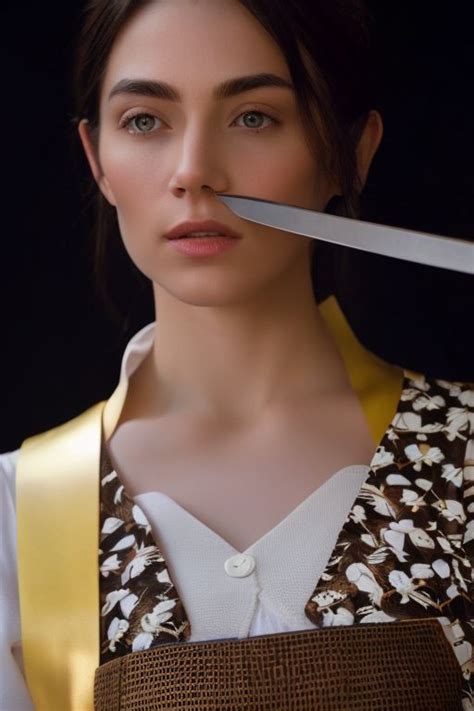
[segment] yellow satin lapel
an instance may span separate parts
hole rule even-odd
[[[18,571],[23,653],[27,682],[37,711],[85,711],[94,707],[91,692],[91,679],[98,662],[99,639],[97,550],[98,546],[98,473],[100,448],[100,419],[104,403],[98,403],[78,417],[54,429],[25,440],[20,450],[17,468]]]
[[[112,435],[123,407],[129,382],[124,376],[107,402],[100,402],[69,422],[24,441],[21,447],[17,468],[18,570],[23,651],[27,681],[37,711],[93,711],[93,689],[94,673],[99,661],[99,578],[98,563],[99,479],[101,427],[106,441]],[[319,308],[335,339],[344,361],[353,387],[359,397],[377,445],[398,403],[402,385],[403,371],[379,359],[361,346],[352,332],[334,297],[329,297]]]
[[[335,297],[331,296],[319,305],[319,309],[336,342],[338,349],[345,364],[352,386],[358,397],[365,414],[366,419],[376,445],[378,445],[385,432],[398,405],[402,389],[404,370],[382,360],[362,346],[351,329]]]
[[[17,465],[16,484],[18,546],[18,571],[23,653],[27,683],[37,711],[93,711],[93,683],[95,670],[99,663],[99,582],[98,559],[99,537],[99,480],[101,425],[108,438],[113,430],[121,412],[127,391],[128,381],[123,379],[107,402],[100,402],[69,422],[39,435],[26,439],[21,446]]]
[[[103,428],[104,440],[106,441],[111,437],[123,408],[128,388],[128,381],[125,377],[119,384],[112,395],[106,403],[103,414]]]

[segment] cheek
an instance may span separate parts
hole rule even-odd
[[[144,146],[139,148],[130,143],[125,146],[123,141],[108,141],[101,146],[101,164],[117,203],[117,211],[131,216],[135,212],[139,215],[144,215],[144,207],[153,205],[153,197],[159,194],[162,177],[160,170],[160,161]]]
[[[286,200],[282,198],[282,201],[308,208],[316,208],[323,202],[327,188],[327,184],[316,157],[311,153],[308,147],[298,144],[297,149],[292,151],[285,156],[284,181],[284,188],[287,198]]]
[[[147,276],[146,267],[149,257],[147,250],[150,240],[146,235],[151,235],[156,225],[159,195],[157,191],[157,183],[160,174],[150,166],[150,158],[142,157],[142,152],[133,147],[124,146],[122,141],[105,140],[101,146],[101,164],[114,198],[116,207],[118,224],[124,246],[133,263]]]
[[[316,158],[302,140],[296,140],[292,135],[290,140],[281,143],[271,151],[267,151],[258,158],[255,154],[246,161],[242,161],[242,168],[238,179],[244,193],[276,201],[316,209],[322,208],[327,192],[327,182],[319,165]]]

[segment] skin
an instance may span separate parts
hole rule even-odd
[[[296,402],[324,402],[324,398],[352,393],[342,360],[315,304],[310,277],[311,239],[244,221],[217,199],[215,192],[242,194],[321,210],[338,191],[310,152],[292,91],[280,88],[259,88],[229,99],[215,100],[211,90],[224,79],[268,71],[290,80],[288,68],[279,47],[252,15],[235,0],[161,1],[139,11],[125,26],[112,48],[101,91],[99,145],[94,147],[87,122],[81,121],[79,134],[97,184],[108,201],[115,206],[124,244],[135,265],[153,282],[158,337],[152,350],[133,377],[139,405],[150,417],[182,413],[220,429],[270,420],[276,414],[290,417]],[[244,236],[233,249],[213,257],[194,259],[174,251],[162,235],[184,219],[210,217],[225,223]],[[166,81],[181,92],[181,103],[130,94],[107,99],[113,86],[123,78],[142,78]],[[382,118],[371,110],[357,150],[358,168],[363,185],[383,134]],[[154,116],[126,127],[118,127],[121,119],[139,111]],[[151,133],[138,135],[137,126],[151,127]],[[277,119],[279,124],[262,115],[249,115],[257,110]]]

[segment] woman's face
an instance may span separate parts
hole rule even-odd
[[[249,222],[237,217],[216,197],[215,192],[242,194],[322,210],[335,192],[308,146],[292,88],[264,86],[224,97],[214,95],[218,86],[235,78],[269,73],[291,83],[289,72],[279,47],[252,15],[235,0],[161,0],[140,10],[125,26],[112,48],[101,91],[99,148],[95,163],[84,123],[79,129],[96,177],[105,196],[115,206],[125,247],[136,266],[153,281],[156,296],[163,290],[184,302],[197,305],[222,305],[240,302],[277,284],[285,275],[306,269],[309,275],[309,249],[314,240]],[[209,218],[225,223],[243,236],[233,248],[211,257],[191,257],[176,251],[162,235],[182,220]],[[167,83],[180,98],[176,100],[161,97],[152,91],[117,91],[117,85],[123,81]]]

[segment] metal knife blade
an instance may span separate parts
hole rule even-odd
[[[297,234],[328,242],[385,256],[470,274],[474,274],[474,244],[465,240],[405,229],[333,215],[287,204],[245,196],[217,193],[218,198],[239,216],[256,223]]]

